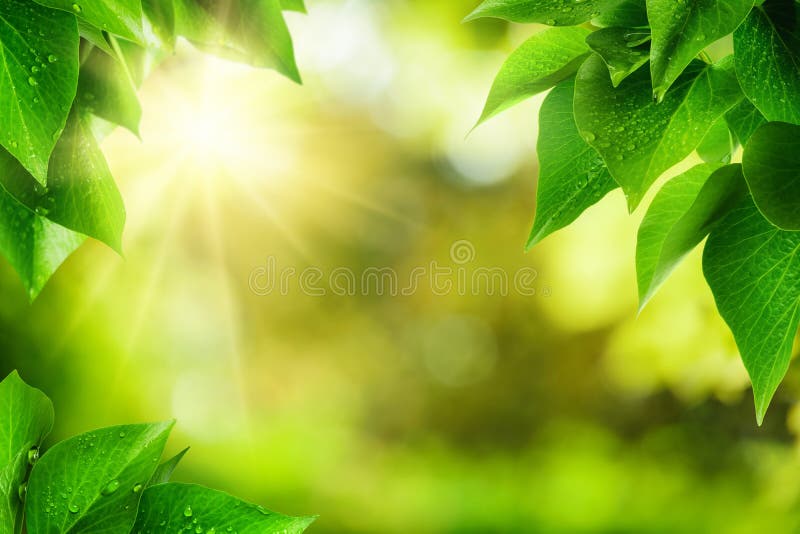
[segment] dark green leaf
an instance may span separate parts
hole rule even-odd
[[[94,431],[61,442],[48,451],[33,468],[29,481],[26,508],[28,534],[82,533],[113,534],[130,532],[135,520],[138,504],[146,484],[155,470],[173,423],[165,423],[119,426]],[[166,528],[160,532],[171,532]]]
[[[593,32],[587,37],[586,41],[590,48],[602,58],[608,67],[613,86],[617,87],[624,79],[648,62],[650,56],[649,47],[644,45],[650,38],[649,32],[619,27],[610,27]]]
[[[655,197],[642,223],[638,234],[636,255],[637,277],[641,307],[642,309],[681,260],[707,236],[713,224],[740,202],[747,192],[740,165],[730,165],[721,167],[717,164],[705,164],[697,166],[667,182]]]
[[[743,91],[751,101],[768,120],[795,123],[800,123],[800,25],[798,25],[798,4],[793,0],[770,0],[761,7],[754,8],[750,15],[734,34],[736,68]]]
[[[753,6],[753,0],[647,0],[647,11],[652,33],[651,62],[652,79],[655,97],[661,100],[666,92],[689,64],[706,46],[731,33],[741,24]]]
[[[596,203],[617,186],[605,167],[601,157],[579,134],[574,121],[573,108],[574,80],[569,79],[560,83],[547,96],[540,110],[540,131],[545,133],[538,140],[539,173],[536,217],[528,244],[529,249],[552,233],[570,224],[585,210]]]
[[[624,190],[631,211],[637,206],[652,183],[663,173],[689,155],[702,141],[714,123],[742,99],[731,60],[710,67],[700,62],[693,63],[679,79],[661,104],[653,102],[649,73],[644,70],[637,71],[620,84],[618,88],[613,87],[603,60],[595,55],[587,60],[578,72],[575,96],[575,116],[578,127],[585,139],[601,154],[611,174]]]
[[[188,447],[172,457],[172,458],[160,464],[150,479],[147,485],[148,487],[154,485],[168,483],[173,472],[189,449]]]
[[[300,82],[300,77],[295,61],[292,42],[282,12],[280,0],[241,0],[237,2],[229,0],[223,1],[201,0],[175,0],[176,31],[202,49],[228,58],[249,63],[255,66],[274,68],[294,81]]]
[[[724,117],[717,120],[708,132],[703,140],[697,148],[697,153],[705,162],[712,163],[731,163],[732,155],[736,147],[736,143],[729,129],[727,122]]]
[[[502,67],[494,82],[478,124],[483,122],[514,105],[534,95],[550,88],[560,81],[572,76],[590,52],[585,39],[590,32],[585,28],[552,28],[536,34],[514,51]]]
[[[612,8],[608,9],[601,13],[593,22],[601,26],[608,27],[627,27],[631,28],[646,27],[648,24],[646,5],[646,0],[623,0]]]
[[[4,188],[0,186],[0,252],[9,262],[19,275],[31,300],[36,298],[52,275],[66,259],[70,255],[85,241],[85,237],[54,223],[30,210],[9,194]]]
[[[40,187],[17,162],[6,153],[0,151],[0,184],[20,202],[36,213],[71,230],[96,238],[121,252],[121,240],[125,219],[125,209],[104,157],[87,123],[87,118],[73,112],[51,158],[47,188]]]
[[[743,156],[743,168],[746,179],[756,205],[765,217],[776,226],[785,230],[800,230],[800,126],[779,122],[771,122],[763,125],[754,133],[747,144]]]
[[[800,232],[783,231],[770,224],[748,197],[712,230],[705,247],[703,262],[704,273],[713,293],[720,313],[732,331],[753,386],[757,420],[761,424],[770,402],[790,363],[792,346],[800,319],[798,304],[800,297]]]
[[[752,104],[749,100],[745,99],[727,113],[725,117],[731,131],[740,145],[744,145],[752,135],[762,124],[766,123],[766,119],[761,114]]]
[[[71,15],[43,7],[26,0],[4,0],[0,5],[0,60],[2,64],[0,71],[0,144],[17,159],[42,185],[46,182],[49,157],[67,119],[69,108],[75,95],[78,79],[78,52],[79,36],[75,18]]]
[[[97,28],[117,35],[121,37],[139,42],[144,42],[142,23],[143,16],[141,1],[142,0],[34,0],[39,4],[69,12]]]
[[[291,517],[271,512],[261,507],[243,502],[225,493],[190,484],[167,483],[153,486],[145,490],[141,503],[139,513],[133,532],[182,532],[186,530],[207,532],[212,531],[219,533],[234,532],[241,534],[300,534],[314,521],[314,517]]]
[[[609,11],[624,1],[622,0],[585,0],[578,2],[574,0],[486,0],[464,20],[469,21],[486,17],[501,18],[512,22],[529,23],[540,23],[552,26],[568,26],[580,24]]]
[[[38,448],[52,428],[54,420],[53,406],[49,398],[40,391],[27,385],[15,371],[0,383],[0,534],[13,534],[20,531],[23,507],[20,489],[25,480],[30,462],[38,456]]]

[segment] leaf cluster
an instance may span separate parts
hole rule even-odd
[[[259,67],[271,68],[300,83],[292,42],[283,15],[284,10],[305,11],[304,0],[3,0],[0,4],[0,252],[17,271],[33,300],[62,262],[88,238],[95,238],[121,253],[125,206],[98,143],[117,124],[137,134],[142,113],[136,91],[150,71],[172,52],[177,38],[183,37],[202,50]]]
[[[187,450],[164,462],[158,463],[174,422],[118,426],[96,430],[63,441],[53,446],[40,457],[40,446],[54,424],[53,404],[42,392],[26,384],[15,371],[0,384],[0,534],[119,533],[164,533],[173,532],[263,534],[301,534],[313,521],[314,517],[289,517],[237,499],[227,494],[197,485],[169,482],[170,476]]]
[[[762,421],[773,396],[788,369],[800,317],[800,105],[800,4],[795,0],[485,0],[466,20],[492,17],[514,22],[547,25],[511,54],[497,75],[479,123],[535,94],[549,90],[541,108],[538,153],[540,168],[536,216],[528,247],[569,224],[613,189],[621,188],[633,212],[661,177],[671,178],[654,195],[638,233],[636,264],[640,303],[643,307],[684,257],[705,240],[703,270],[720,312],[732,331],[753,386],[758,423]],[[698,165],[674,177],[673,167],[694,158]],[[712,61],[709,46],[718,54]]]

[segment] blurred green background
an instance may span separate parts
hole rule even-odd
[[[52,441],[103,425],[178,418],[168,453],[193,446],[175,476],[220,488],[284,513],[321,515],[311,533],[650,532],[788,532],[800,529],[800,411],[796,407],[800,377],[793,368],[762,428],[757,429],[746,374],[700,274],[699,255],[692,256],[637,319],[633,255],[638,215],[628,216],[621,195],[613,194],[571,226],[526,255],[523,248],[534,212],[538,98],[510,111],[467,136],[503,57],[536,28],[486,21],[461,25],[475,0],[309,0],[310,16],[289,15],[305,85],[300,88],[274,74],[207,58],[185,45],[143,86],[142,142],[120,130],[103,143],[129,209],[124,259],[93,242],[72,257],[33,306],[9,265],[0,264],[0,365],[4,374],[17,367],[25,379],[52,395],[58,418]],[[406,296],[310,296],[297,289],[259,297],[249,286],[252,272],[273,257],[280,267],[336,269],[394,268],[402,276],[433,261],[452,266],[451,245],[468,239],[474,253],[470,266],[536,269],[537,295],[438,295],[426,285]]]

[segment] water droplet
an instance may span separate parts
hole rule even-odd
[[[120,486],[119,480],[112,480],[102,489],[101,494],[107,496],[112,494],[116,492]]]
[[[38,84],[37,80],[32,76],[28,78],[28,81],[29,85],[33,86],[37,86]]]
[[[78,4],[77,3],[73,3],[72,6],[72,10],[76,13],[81,13],[82,11],[82,7]]]
[[[193,513],[192,509],[190,505],[187,505],[185,509],[184,510],[183,515],[188,518],[189,517],[191,517]]]
[[[135,484],[133,488],[133,492],[135,493],[139,493],[142,489],[143,488],[142,484]]]
[[[53,54],[49,54],[47,58],[49,63],[53,63],[57,62],[58,58]]]
[[[75,514],[79,512],[80,511],[80,507],[76,504],[73,503],[68,506],[68,508],[69,512]]]
[[[30,465],[32,465],[36,463],[36,462],[39,458],[39,451],[38,447],[32,447],[28,452],[28,461]]]

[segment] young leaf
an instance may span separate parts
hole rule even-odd
[[[732,155],[736,148],[736,143],[729,129],[728,124],[724,117],[717,120],[712,126],[701,143],[696,149],[699,156],[707,163],[731,163]]]
[[[20,495],[20,488],[26,477],[30,463],[36,456],[43,440],[53,427],[54,413],[52,401],[40,391],[27,385],[15,371],[0,383],[0,461],[0,534],[14,534],[21,531],[22,513],[23,504]]]
[[[137,136],[139,135],[139,124],[142,112],[131,73],[127,69],[124,57],[113,57],[99,49],[93,49],[82,63],[81,67],[76,104],[82,109],[112,123],[125,127]]]
[[[30,210],[8,193],[4,188],[0,186],[0,254],[6,258],[21,278],[31,301],[36,298],[52,275],[60,266],[85,240],[84,236],[71,231]]]
[[[176,30],[199,48],[228,58],[249,63],[255,66],[273,68],[300,84],[301,79],[295,62],[292,41],[285,22],[279,0],[241,0],[237,2],[230,0],[223,1],[199,0],[174,0],[175,12]]]
[[[468,21],[486,17],[501,18],[512,22],[527,23],[540,23],[552,26],[570,26],[583,23],[619,5],[624,0],[583,0],[579,2],[575,0],[486,0],[463,20]]]
[[[175,40],[176,36],[175,31],[175,15],[173,1],[153,0],[142,0],[142,7],[145,19],[149,24],[157,41],[154,45],[162,45],[169,50],[174,49]]]
[[[775,392],[789,366],[793,342],[800,320],[798,305],[800,298],[800,232],[783,231],[770,224],[761,214],[748,196],[743,202],[712,230],[705,247],[703,262],[704,273],[716,301],[718,310],[732,331],[753,386],[757,420],[760,425]]]
[[[615,89],[611,83],[606,66],[600,57],[595,55],[584,63],[577,75],[575,95],[575,117],[579,130],[587,141],[601,154],[611,174],[624,190],[631,210],[635,209],[652,183],[664,172],[690,154],[701,142],[714,123],[743,98],[730,60],[711,66],[698,62],[693,63],[682,75],[661,104],[653,102],[649,72],[639,70],[630,76]]]
[[[503,65],[494,82],[478,124],[482,123],[490,118],[532,96],[550,88],[562,80],[572,76],[589,53],[585,38],[591,33],[586,29],[569,27],[567,28],[552,28],[536,34],[514,51]]]
[[[800,124],[800,28],[798,18],[800,8],[794,0],[770,0],[762,6],[753,9],[750,15],[734,34],[734,41],[736,68],[743,91],[749,99],[768,120]]]
[[[121,253],[121,240],[125,219],[125,208],[102,153],[96,142],[85,117],[74,111],[52,155],[47,188],[42,188],[33,181],[28,173],[7,154],[0,152],[0,184],[20,202],[35,212],[68,229],[96,238]]]
[[[173,472],[189,449],[188,447],[187,447],[170,459],[160,464],[146,485],[149,486],[168,483]]]
[[[136,518],[138,504],[146,484],[155,470],[173,423],[165,423],[119,426],[94,431],[58,443],[35,464],[29,479],[25,509],[29,534],[47,534],[89,532],[96,534],[130,532]]]
[[[42,184],[46,183],[48,160],[67,118],[69,108],[75,95],[78,81],[78,56],[79,34],[74,16],[38,5],[26,0],[4,0],[0,5],[0,111],[0,144],[18,160]]]
[[[681,260],[705,238],[714,224],[742,200],[747,192],[740,165],[728,165],[720,168],[719,164],[701,164],[667,182],[658,193],[650,206],[638,232],[636,255],[637,278],[641,310]]]
[[[34,0],[41,5],[69,12],[99,29],[136,42],[144,42],[142,23],[143,14],[141,0]]]
[[[539,161],[539,172],[536,217],[527,248],[532,247],[552,233],[570,224],[585,210],[599,201],[610,191],[618,187],[608,172],[599,154],[585,142],[578,132],[573,114],[574,79],[568,79],[556,86],[545,98],[540,111],[540,131],[548,133],[539,136],[537,149]]]
[[[743,156],[743,164],[744,174],[756,205],[764,216],[776,226],[785,230],[800,231],[800,126],[779,122],[771,122],[763,125],[754,133],[747,144]]]
[[[660,102],[666,92],[689,64],[706,46],[734,31],[743,21],[753,6],[753,0],[647,0],[647,11],[652,33],[651,62],[651,70],[654,95]]]
[[[749,100],[745,99],[729,111],[725,116],[726,121],[729,127],[731,132],[735,137],[737,142],[741,145],[745,145],[754,132],[763,124],[767,122],[763,116],[752,104]]]
[[[600,56],[607,65],[612,80],[612,84],[615,88],[626,78],[649,61],[650,54],[649,47],[642,45],[651,39],[649,33],[627,28],[611,27],[598,30],[592,33],[585,39],[590,48]]]
[[[275,513],[258,506],[246,503],[225,493],[196,485],[172,483],[153,485],[144,491],[138,515],[133,532],[182,532],[189,529],[193,532],[238,532],[238,534],[300,534],[314,521],[314,517],[291,517]]]

